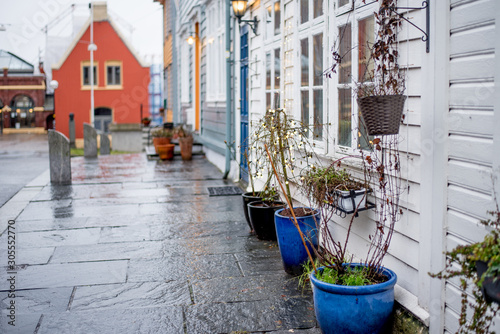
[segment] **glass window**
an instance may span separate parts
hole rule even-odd
[[[309,0],[300,0],[300,23],[302,24],[308,21],[309,17]]]
[[[280,69],[281,65],[280,56],[280,48],[278,48],[274,50],[274,57],[275,55],[274,61],[275,71],[274,76],[275,74],[274,87],[275,89],[279,89],[280,87]]]
[[[278,1],[277,0],[274,4],[274,35],[278,35],[280,32],[280,22],[281,18],[280,17],[280,2]]]
[[[302,124],[306,127],[309,126],[309,91],[307,90],[302,90],[301,93],[301,120]]]
[[[121,66],[107,66],[107,85],[121,85]]]
[[[339,132],[338,145],[351,147],[351,88],[338,88],[339,102],[339,108],[338,106],[339,114],[338,118],[339,122]]]
[[[323,81],[323,34],[321,33],[313,36],[313,64],[314,74],[313,83],[315,86],[322,85]]]
[[[314,140],[321,140],[323,136],[323,91],[324,90],[321,89],[317,90],[313,90],[313,98],[314,104],[313,108],[314,116],[314,130],[313,137],[314,135]]]
[[[83,66],[83,85],[90,85],[90,66]],[[97,85],[97,70],[95,65],[93,68],[93,84],[96,85]]]
[[[313,0],[313,8],[314,8],[313,12],[314,16],[312,17],[316,18],[322,15],[323,15],[323,0]]]
[[[370,74],[373,72],[374,64],[370,54],[370,50],[374,43],[374,31],[375,27],[374,20],[374,15],[359,21],[358,26],[358,44],[359,48],[358,55],[358,81],[362,82],[365,81],[371,81],[370,79],[372,75]]]
[[[266,53],[266,88],[267,90],[271,89],[271,53]]]
[[[339,53],[342,58],[342,61],[339,66],[339,83],[351,83],[351,61],[352,63],[351,56],[351,23],[340,27],[339,30],[339,36],[338,34],[340,40]]]
[[[301,86],[308,86],[309,84],[309,66],[308,45],[308,40],[307,38],[300,40],[301,48],[301,61],[300,59],[301,65]]]

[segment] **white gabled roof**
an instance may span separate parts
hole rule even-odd
[[[90,26],[90,17],[82,27],[73,40],[63,55],[56,64],[52,65],[52,69],[58,70],[63,64],[69,56],[80,40],[83,36],[85,32]],[[132,45],[124,35],[120,31],[118,27],[110,16],[108,14],[106,21],[108,21],[113,29],[138,62],[142,67],[150,67],[145,61],[140,58],[138,54],[135,50]]]

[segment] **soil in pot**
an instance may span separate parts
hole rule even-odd
[[[159,156],[161,160],[172,160],[174,157],[174,151],[175,145],[173,144],[167,144],[165,145],[161,145],[157,146],[157,151]]]
[[[276,211],[284,207],[284,202],[265,202],[259,201],[257,202],[252,202],[248,204],[248,210],[249,218],[258,239],[263,240],[267,240],[276,241],[277,239],[274,219],[274,215]]]

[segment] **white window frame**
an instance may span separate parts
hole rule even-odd
[[[356,99],[351,91],[351,142],[350,146],[339,145],[339,140],[340,136],[339,129],[339,100],[338,87],[349,87],[354,88],[353,80],[348,84],[339,84],[339,70],[331,78],[332,83],[331,96],[333,97],[330,102],[335,106],[331,108],[334,112],[331,118],[333,129],[335,136],[335,145],[334,149],[336,153],[343,154],[352,154],[358,151],[358,115],[359,111]],[[334,30],[337,32],[341,26],[343,26],[349,22],[351,23],[351,44],[353,47],[351,53],[351,75],[356,81],[358,78],[358,58],[359,54],[357,45],[358,37],[358,29],[360,21],[369,17],[378,9],[377,2],[372,2],[366,5],[358,5],[356,1],[353,11],[336,17],[336,22]],[[335,38],[338,44],[338,38],[335,32]],[[375,25],[374,34],[376,34],[377,30]],[[329,61],[331,62],[331,55],[329,55]]]
[[[225,81],[226,70],[225,61],[225,27],[222,23],[225,16],[225,11],[224,0],[215,0],[210,3],[206,9],[207,17],[206,37],[205,40],[207,63],[207,82],[212,84],[207,84],[207,102],[216,102],[225,101],[225,95],[226,87],[224,83]]]
[[[323,13],[317,17],[315,19],[314,14],[314,4],[316,0],[306,0],[308,3],[308,17],[307,21],[303,22],[302,21],[302,12],[301,2],[304,0],[298,0],[297,4],[298,10],[297,9],[298,16],[297,20],[299,28],[299,30],[312,25],[315,25],[324,21],[326,9],[327,4],[328,6],[328,1],[322,0],[322,7]]]

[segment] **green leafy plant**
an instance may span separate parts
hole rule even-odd
[[[482,220],[481,224],[493,229],[489,232],[482,241],[468,245],[460,245],[450,251],[445,253],[447,257],[445,267],[440,273],[428,273],[431,277],[443,279],[459,278],[462,291],[461,296],[461,311],[459,319],[459,328],[457,333],[493,333],[489,329],[500,308],[496,302],[488,302],[481,291],[486,279],[496,281],[500,275],[500,212],[497,204],[496,211],[489,212],[494,219]],[[480,277],[477,272],[476,265],[479,260],[487,263],[488,268]],[[468,322],[468,309],[472,309],[472,317]],[[471,297],[466,291],[471,290]]]
[[[154,138],[172,138],[173,136],[173,131],[169,129],[165,129],[161,128],[152,132],[151,135]]]

